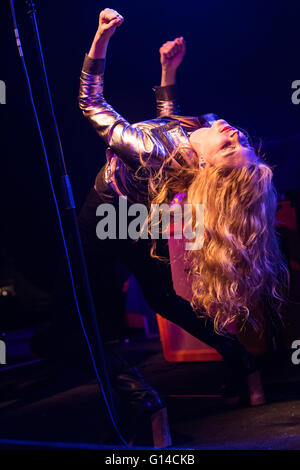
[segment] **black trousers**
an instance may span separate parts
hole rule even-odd
[[[123,322],[120,317],[117,291],[120,287],[118,276],[121,265],[133,273],[140,285],[146,300],[152,309],[162,316],[178,325],[195,337],[216,349],[233,372],[238,375],[245,375],[257,369],[256,360],[241,344],[235,336],[229,334],[223,335],[216,334],[213,327],[213,322],[208,318],[199,318],[195,313],[188,302],[176,295],[173,288],[170,265],[152,258],[150,254],[150,246],[151,240],[144,240],[134,241],[130,239],[110,239],[100,240],[96,234],[96,226],[100,219],[96,214],[96,210],[99,205],[108,201],[100,197],[93,187],[87,197],[78,218],[80,232],[85,254],[93,296],[102,331],[110,333],[113,325],[117,328]],[[116,217],[118,221],[118,198],[115,194],[112,202],[116,210]]]

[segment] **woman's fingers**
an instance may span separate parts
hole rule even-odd
[[[103,25],[112,25],[112,24],[116,25],[117,23],[121,24],[124,20],[124,19],[117,11],[112,9],[107,8],[100,12],[100,21]]]
[[[120,26],[123,23],[124,19],[117,11],[112,9],[106,8],[100,12],[99,19],[98,33],[104,38],[106,38],[108,41],[115,32],[116,28]]]
[[[163,53],[169,57],[175,55],[177,51],[177,48],[175,44],[167,44],[163,46]]]
[[[160,58],[162,66],[169,68],[177,69],[177,68],[181,63],[185,54],[185,44],[183,36],[176,38],[172,41],[168,41],[163,44],[159,50],[160,54]]]
[[[112,9],[106,8],[100,12],[100,16],[106,18],[108,20],[112,20],[116,17],[124,18],[117,12],[118,11]]]
[[[174,57],[176,55],[184,50],[185,46],[184,38],[182,37],[178,37],[172,41],[168,41],[162,45],[160,49],[160,53],[165,55],[165,57],[170,58]]]
[[[111,20],[105,24],[103,26],[103,30],[108,30],[114,27],[119,26],[121,25],[123,21],[118,18],[114,18],[116,19]]]

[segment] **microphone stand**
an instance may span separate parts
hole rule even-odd
[[[33,28],[35,40],[40,62],[41,70],[41,74],[48,99],[50,110],[52,124],[55,132],[57,144],[56,157],[60,170],[65,198],[65,207],[70,217],[70,228],[74,249],[72,250],[76,263],[72,263],[72,270],[74,271],[73,266],[76,266],[76,279],[79,283],[83,292],[85,311],[85,315],[94,332],[94,340],[90,345],[94,361],[94,365],[98,383],[104,392],[104,399],[106,399],[106,404],[111,414],[112,421],[118,422],[118,418],[113,399],[110,381],[106,365],[102,340],[95,308],[88,277],[87,269],[80,237],[72,190],[66,166],[61,141],[54,111],[52,99],[47,77],[43,55],[39,33],[36,17],[35,5],[33,1],[27,0],[28,12],[30,16]],[[18,31],[15,24],[15,32]]]

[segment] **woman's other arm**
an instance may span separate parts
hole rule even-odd
[[[183,37],[179,37],[172,41],[168,41],[162,45],[159,51],[160,55],[161,69],[161,86],[167,86],[176,84],[176,73],[178,68],[182,62],[185,55],[186,49],[185,42]]]
[[[161,83],[160,87],[155,87],[157,110],[157,117],[176,115],[180,115],[180,108],[177,102],[176,83],[176,73],[185,55],[186,49],[185,42],[183,37],[179,37],[172,41],[168,41],[162,45],[159,51],[160,55],[161,71]]]

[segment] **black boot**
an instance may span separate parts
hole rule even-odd
[[[226,368],[225,383],[221,390],[225,403],[229,405],[235,405],[244,402],[250,403],[253,406],[260,405],[265,402],[260,373],[260,367],[257,359],[243,346],[239,342],[235,336],[228,335],[228,346],[226,346],[226,340],[223,344],[222,353],[225,363]],[[232,355],[232,348],[234,348],[236,355]]]
[[[143,377],[136,367],[131,366],[118,351],[118,343],[106,343],[104,346],[107,367],[110,377],[112,388],[120,400],[138,416],[145,415],[149,415],[165,406],[157,391],[143,379]]]
[[[117,375],[113,382],[113,390],[118,393],[123,402],[132,408],[138,416],[145,415],[150,415],[166,406],[156,390],[145,381],[136,367],[132,367]]]
[[[171,446],[171,440],[168,423],[166,406],[159,394],[151,385],[146,382],[141,374],[136,367],[130,366],[127,362],[118,352],[116,347],[106,344],[105,350],[108,368],[111,380],[112,389],[115,395],[116,402],[122,431],[130,445],[144,445],[146,444],[161,448]]]

